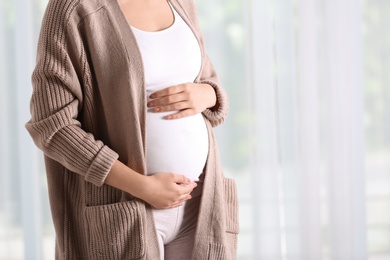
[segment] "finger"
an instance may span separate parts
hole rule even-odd
[[[181,187],[181,194],[190,194],[193,190],[193,189],[197,187],[197,184],[195,183],[191,183],[187,185]]]
[[[186,193],[182,195],[178,198],[178,202],[181,202],[186,201],[192,198],[192,195],[188,194],[190,193]]]
[[[150,107],[164,106],[180,102],[185,101],[188,99],[188,95],[187,94],[182,92],[183,93],[177,93],[170,95],[169,95],[162,97],[157,98],[152,100],[147,103],[147,106]]]
[[[181,84],[179,85],[171,86],[155,92],[150,95],[149,97],[153,99],[166,96],[171,95],[178,93],[183,92],[185,88],[185,84]]]
[[[173,181],[178,184],[182,184],[186,185],[191,183],[191,180],[185,176],[180,174],[173,174]]]
[[[197,112],[193,109],[183,109],[185,110],[180,110],[179,112],[165,116],[164,118],[169,120],[173,120],[182,118],[190,116],[197,114]]]
[[[178,94],[174,94],[162,97],[157,98],[149,101],[147,104],[148,107],[164,106],[172,104],[186,100],[185,99],[183,93],[176,93]]]
[[[193,198],[192,197],[192,196],[188,194],[186,195],[178,201],[174,203],[170,206],[170,208],[174,208],[180,206],[181,206],[187,201]]]
[[[166,208],[175,208],[183,205],[185,203],[183,201],[179,201],[179,202],[174,203],[168,207]]]
[[[155,107],[153,108],[153,112],[167,112],[181,110],[189,109],[189,107],[188,102],[179,102],[177,103],[176,103],[168,105]]]

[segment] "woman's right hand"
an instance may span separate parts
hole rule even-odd
[[[110,172],[106,175],[105,183],[128,193],[143,200],[152,206],[160,209],[177,207],[181,205],[187,200],[192,198],[190,194],[197,184],[183,175],[172,173],[163,172],[147,176],[138,173],[133,170],[118,160],[112,165]]]
[[[197,185],[197,184],[189,179],[183,175],[178,174],[174,173],[162,172],[164,173],[158,173],[151,175],[145,177],[143,182],[140,187],[139,194],[135,195],[152,206],[159,209],[168,208],[172,208],[180,206],[186,201],[192,198],[190,194]]]

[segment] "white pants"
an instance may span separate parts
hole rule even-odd
[[[160,255],[160,260],[190,260],[192,255],[195,234],[198,217],[201,194],[201,187],[198,186],[192,194],[193,198],[191,200],[187,201],[181,206],[169,209],[153,209],[153,213],[159,245]]]

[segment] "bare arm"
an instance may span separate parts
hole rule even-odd
[[[192,198],[190,194],[197,184],[191,181],[183,175],[172,173],[158,173],[148,176],[142,175],[136,172],[118,160],[113,165],[104,182],[109,185],[129,193],[143,200],[156,208],[171,208],[179,206],[183,204],[183,202]]]

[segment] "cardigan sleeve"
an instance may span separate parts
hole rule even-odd
[[[224,122],[224,121],[227,116],[229,104],[228,97],[225,90],[220,85],[219,79],[211,62],[208,56],[205,53],[205,63],[204,68],[201,75],[200,82],[205,83],[210,85],[214,88],[216,95],[216,104],[214,107],[206,109],[203,113],[205,117],[209,120],[212,126],[214,127]]]
[[[203,110],[203,115],[208,119],[213,127],[223,123],[228,113],[229,102],[228,97],[226,91],[222,87],[220,83],[219,78],[210,59],[206,53],[205,48],[204,39],[199,26],[197,11],[193,0],[176,0],[180,5],[190,20],[193,26],[201,47],[202,51],[203,67],[200,75],[199,82],[208,84],[212,86],[216,92],[217,102],[215,106],[204,111]]]
[[[83,176],[85,180],[99,186],[103,184],[106,177],[114,162],[119,155],[101,142],[95,139],[93,135],[83,130],[81,124],[77,119],[79,111],[83,101],[82,88],[76,70],[76,64],[81,60],[75,55],[76,44],[78,37],[76,33],[71,33],[66,24],[70,8],[64,4],[61,8],[56,5],[56,1],[50,1],[43,20],[38,46],[37,61],[32,77],[33,92],[30,103],[31,118],[26,124],[27,129],[38,148],[42,150],[45,155],[57,161],[70,170]]]

